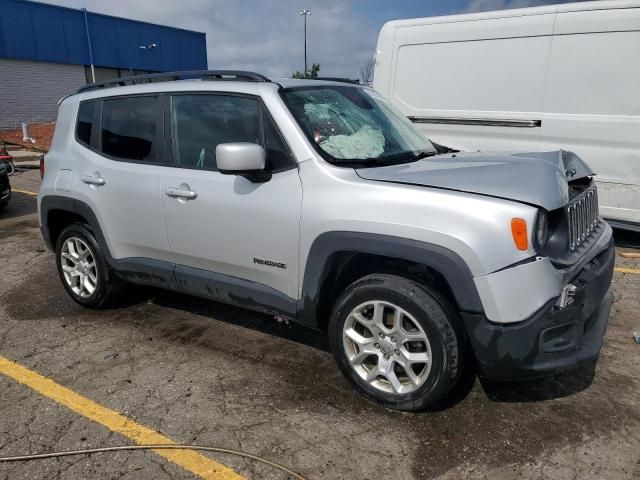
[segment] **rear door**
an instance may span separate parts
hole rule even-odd
[[[79,110],[79,120],[76,133],[77,147],[83,159],[78,184],[78,193],[91,206],[97,217],[112,256],[117,259],[129,258],[150,259],[171,262],[171,257],[164,222],[162,207],[161,184],[163,169],[163,137],[162,106],[161,97],[154,95],[142,95],[81,102]]]
[[[592,10],[572,11],[575,7],[559,6],[551,53],[542,127],[542,148],[547,151],[560,148],[575,151],[597,174],[601,212],[607,218],[631,222],[640,223],[640,80],[640,8],[598,9],[596,4]]]
[[[192,281],[188,288],[194,290],[206,289],[202,293],[214,296],[215,283],[202,283],[202,277],[214,278],[208,273],[223,274],[215,277],[220,282],[229,282],[238,279],[268,286],[288,296],[295,296],[297,289],[298,236],[302,189],[295,162],[259,97],[238,94],[210,92],[175,94],[167,98],[167,129],[172,132],[165,150],[173,158],[174,168],[165,174],[162,182],[163,200],[168,237],[176,268],[176,277],[183,286]],[[218,144],[231,142],[257,143],[266,147],[268,166],[273,175],[266,183],[254,183],[241,176],[220,174],[216,166],[215,149]],[[175,196],[176,191],[184,192],[184,196]]]

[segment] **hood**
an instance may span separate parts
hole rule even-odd
[[[547,210],[553,210],[566,205],[569,199],[568,182],[593,175],[591,169],[573,152],[561,151],[524,153],[458,153],[441,155],[406,164],[356,169],[356,173],[363,179],[432,187],[491,196],[522,202],[541,207]]]

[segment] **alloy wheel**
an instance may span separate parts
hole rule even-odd
[[[77,237],[70,237],[64,241],[61,251],[61,266],[64,277],[67,284],[76,295],[83,298],[87,298],[94,294],[97,287],[97,278],[98,274],[97,267],[94,255],[87,243],[83,240]]]
[[[399,394],[411,393],[424,384],[429,375],[432,363],[431,347],[427,335],[414,317],[401,307],[385,301],[371,301],[359,305],[350,312],[343,326],[343,344],[349,363],[361,378],[371,386],[386,393]]]

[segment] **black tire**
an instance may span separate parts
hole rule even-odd
[[[74,223],[65,228],[58,237],[55,250],[57,270],[61,281],[66,291],[73,300],[85,307],[95,309],[109,308],[116,305],[121,298],[125,282],[116,276],[112,268],[108,265],[102,248],[87,225],[80,223]],[[88,248],[96,266],[96,275],[95,290],[90,296],[82,296],[73,291],[65,277],[62,266],[62,252],[64,244],[71,237],[80,238]]]
[[[331,316],[329,326],[329,340],[334,357],[340,369],[355,389],[365,397],[391,409],[406,411],[419,411],[437,407],[453,388],[460,377],[463,369],[463,359],[467,356],[465,339],[456,312],[442,295],[432,288],[398,276],[379,274],[374,274],[365,277],[351,284],[336,301]],[[349,314],[359,305],[376,300],[386,302],[396,305],[412,316],[427,336],[431,351],[431,368],[423,382],[417,389],[408,393],[400,393],[386,392],[370,384],[358,374],[349,362],[343,340],[343,328]]]
[[[12,193],[10,192],[8,197],[0,202],[0,212],[1,212],[6,208],[9,203],[11,199]]]

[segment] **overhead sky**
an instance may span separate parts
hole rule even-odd
[[[305,7],[313,12],[308,18],[308,51],[309,63],[316,62],[321,64],[321,76],[357,77],[360,69],[374,53],[380,28],[387,20],[524,7],[569,2],[561,0],[152,0],[44,0],[48,3],[77,8],[86,8],[91,11],[204,32],[207,36],[209,69],[243,69],[257,71],[273,77],[290,76],[295,70],[304,70],[303,49],[303,19],[298,12]]]

